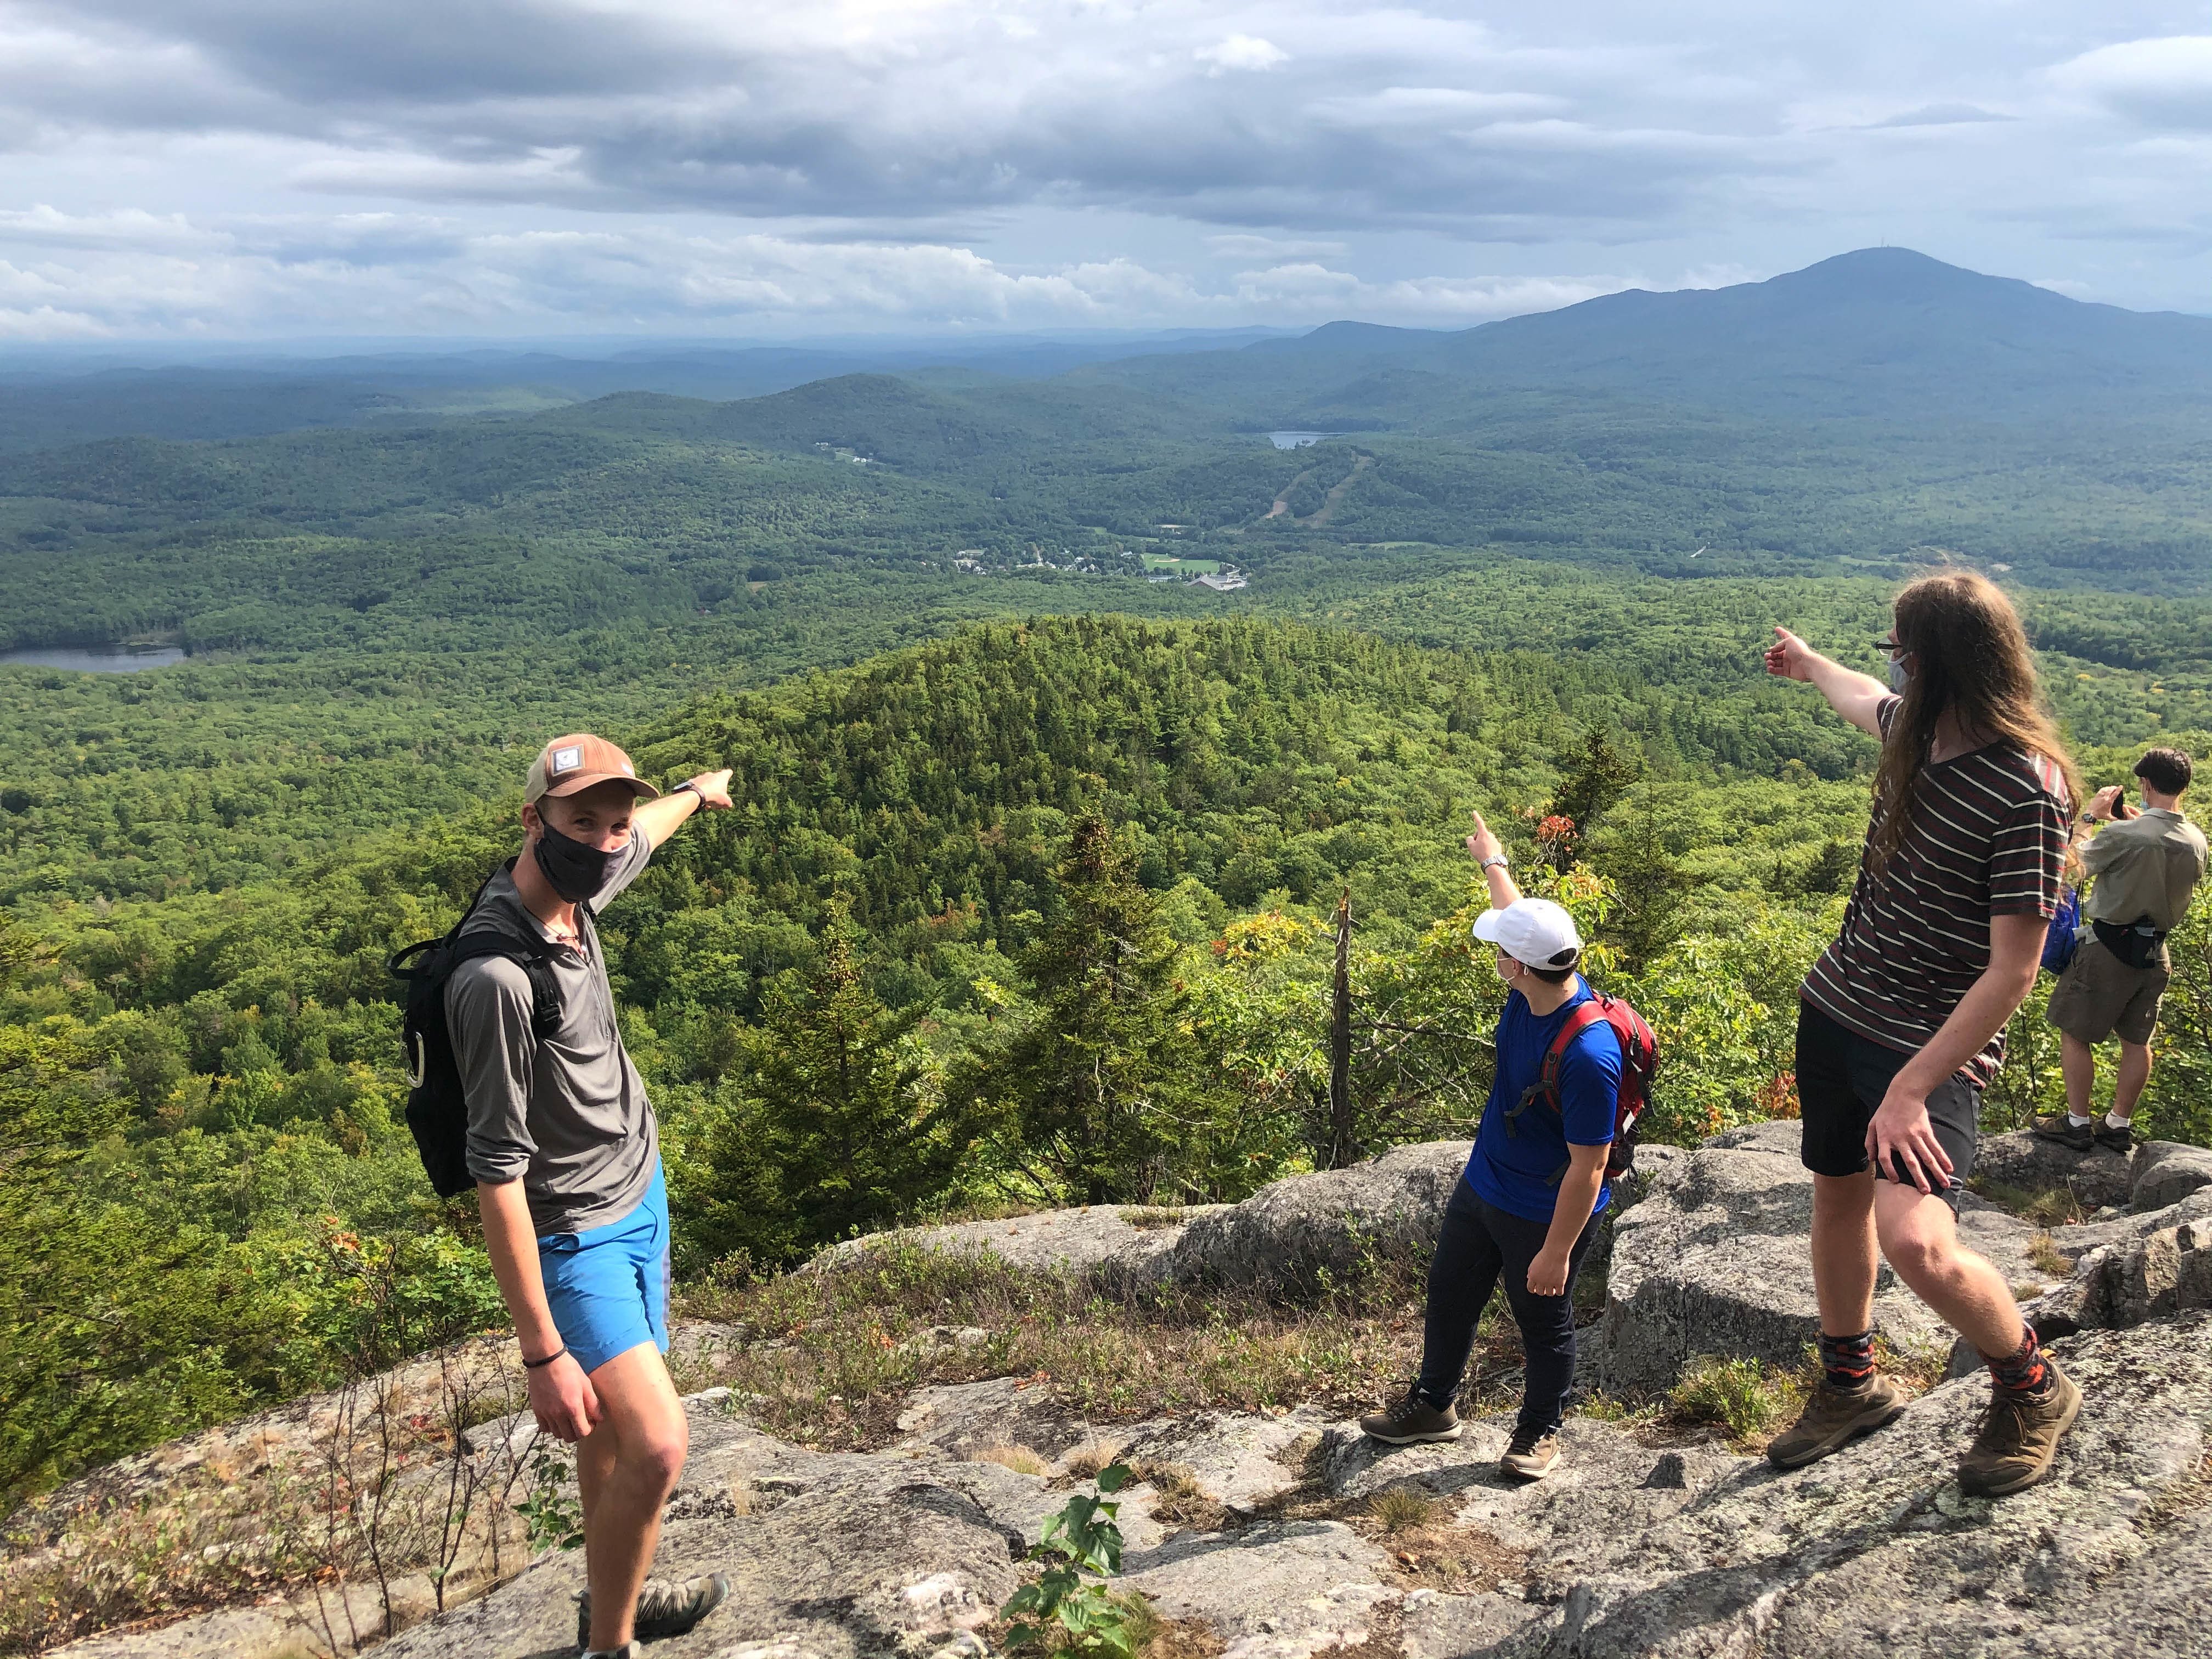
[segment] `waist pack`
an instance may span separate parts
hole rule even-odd
[[[2040,967],[2056,975],[2063,975],[2074,957],[2082,927],[2079,889],[2067,887],[2050,922],[2040,958]]]
[[[2129,924],[2118,924],[2096,920],[2092,924],[2097,939],[2123,964],[2136,970],[2159,965],[2162,959],[2166,931],[2153,929],[2146,916]]]
[[[532,994],[532,1031],[539,1042],[557,1032],[562,1022],[559,988],[551,963],[563,946],[520,939],[497,928],[462,933],[483,896],[481,886],[459,920],[445,935],[407,946],[390,957],[389,969],[407,988],[401,1028],[403,1054],[410,1091],[404,1115],[433,1188],[441,1197],[453,1197],[475,1184],[466,1165],[467,1102],[446,1011],[446,988],[454,971],[467,962],[496,956],[517,963],[529,977]]]
[[[1559,1082],[1565,1054],[1580,1033],[1601,1022],[1610,1026],[1621,1048],[1622,1066],[1615,1105],[1613,1134],[1607,1153],[1605,1180],[1611,1182],[1632,1169],[1640,1121],[1649,1108],[1650,1085],[1658,1059],[1656,1037],[1645,1020],[1625,1000],[1595,993],[1570,1012],[1547,1049],[1540,1075],[1506,1115],[1508,1134],[1518,1134],[1515,1121],[1531,1103],[1540,1103],[1557,1116],[1563,1114]],[[1554,1170],[1548,1183],[1557,1187],[1571,1164],[1571,1159]]]

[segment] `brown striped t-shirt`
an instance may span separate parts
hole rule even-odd
[[[1911,822],[1897,850],[1878,877],[1863,862],[1838,937],[1813,967],[1801,992],[1805,1000],[1852,1031],[1891,1048],[1915,1052],[1932,1038],[1990,963],[1990,917],[2001,914],[2052,915],[2059,901],[2071,815],[2062,774],[2048,759],[2002,744],[1923,766],[1914,787]],[[1961,1072],[1976,1087],[1986,1087],[2003,1061],[2002,1030]],[[1892,696],[1879,707],[1879,722],[1886,737],[1901,700]]]

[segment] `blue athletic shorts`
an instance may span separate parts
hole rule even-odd
[[[615,1222],[580,1233],[541,1236],[538,1240],[542,1275],[552,1318],[567,1347],[587,1374],[634,1347],[650,1341],[665,1355],[668,1349],[667,1313],[670,1277],[670,1230],[668,1204],[663,1175],[658,1166],[645,1196],[628,1215]]]

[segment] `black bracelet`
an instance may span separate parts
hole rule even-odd
[[[533,1360],[525,1358],[522,1362],[526,1369],[538,1369],[549,1365],[568,1352],[565,1346],[541,1359]]]

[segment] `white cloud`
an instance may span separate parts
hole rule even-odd
[[[1286,310],[1301,316],[1356,314],[1359,317],[1441,326],[1465,326],[1504,317],[1554,309],[1640,284],[1620,277],[1421,276],[1376,283],[1317,264],[1301,262],[1240,273],[1236,280],[1237,298],[1248,307],[1270,311]]]
[[[1639,283],[1633,276],[1418,276],[1375,281],[1314,258],[1282,258],[1207,283],[1125,258],[1016,270],[964,246],[804,240],[764,234],[723,234],[652,227],[489,233],[428,216],[362,215],[315,221],[246,219],[218,227],[148,215],[77,219],[44,208],[0,216],[0,323],[12,337],[232,334],[243,317],[283,331],[544,333],[605,328],[611,319],[662,331],[795,333],[864,316],[879,325],[966,330],[1325,321],[1347,313],[1448,327],[1567,304]],[[1711,274],[1692,272],[1662,285],[1704,285]]]
[[[1267,70],[1288,62],[1291,55],[1265,39],[1240,33],[1231,35],[1211,46],[1200,47],[1192,54],[1197,61],[1212,66],[1212,72],[1217,75],[1228,70]]]
[[[2136,40],[2089,52],[2057,67],[2051,76],[2060,88],[2091,99],[2118,113],[2152,125],[2194,129],[2212,128],[2212,35],[2193,35]]]

